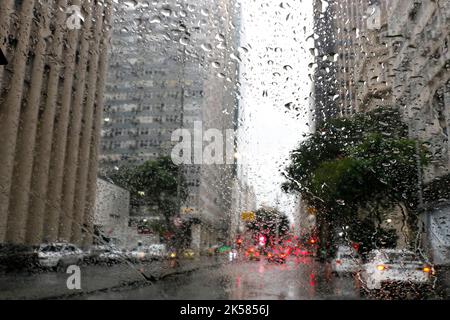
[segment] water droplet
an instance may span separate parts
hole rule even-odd
[[[217,34],[215,38],[217,38],[215,39],[222,42],[225,41],[225,36],[222,34]]]
[[[189,45],[190,41],[190,39],[186,37],[182,37],[180,40],[180,44],[184,45],[185,46]]]
[[[242,62],[241,58],[238,56],[234,54],[231,54],[230,57],[232,60],[235,60],[239,62]]]
[[[172,10],[169,8],[164,8],[161,10],[161,14],[167,17],[168,17],[172,15]]]
[[[201,48],[205,51],[208,52],[212,51],[213,48],[211,44],[207,43],[208,44],[202,44]]]
[[[159,16],[155,16],[151,18],[150,23],[155,24],[161,23],[161,18]]]

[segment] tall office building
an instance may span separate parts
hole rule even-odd
[[[387,106],[392,104],[392,92],[390,84],[390,58],[387,33],[388,2],[384,0],[357,0],[325,1],[317,0],[315,4],[316,66],[314,94],[316,117],[316,125],[320,125],[324,118],[342,117],[349,116],[359,111],[368,111],[381,106]]]
[[[339,107],[335,97],[337,93],[336,65],[335,61],[336,49],[335,45],[336,39],[334,22],[335,12],[334,2],[330,1],[315,0],[313,4],[314,20],[314,35],[315,47],[314,51],[315,59],[315,69],[313,75],[314,82],[313,83],[314,102],[313,115],[315,129],[319,129],[326,120],[335,117],[339,115]]]
[[[360,0],[344,0],[333,3],[335,12],[333,32],[336,38],[337,66],[336,76],[338,80],[339,97],[338,102],[343,116],[357,111],[364,112],[372,110],[377,107],[396,106],[401,110],[403,118],[409,125],[411,137],[429,142],[434,161],[426,171],[425,182],[447,173],[450,168],[448,138],[448,118],[447,114],[450,70],[448,65],[449,19],[449,5],[438,2],[397,0],[393,1],[383,0],[364,1]]]
[[[97,175],[97,161],[100,129],[102,116],[109,28],[109,19],[111,12],[111,1],[84,0],[24,1],[1,1],[0,12],[0,44],[9,61],[8,65],[0,68],[1,91],[0,96],[0,228],[0,243],[33,244],[62,240],[88,244],[92,242],[93,216]],[[70,5],[80,9],[84,22],[70,9]],[[72,18],[78,19],[81,28],[72,23]]]
[[[448,211],[448,190],[440,186],[438,191],[433,191],[433,185],[446,185],[450,172],[450,148],[448,135],[450,120],[450,55],[449,51],[450,33],[450,6],[447,1],[371,0],[340,0],[327,2],[329,11],[334,14],[324,22],[330,35],[317,34],[321,39],[334,38],[336,55],[335,64],[337,116],[347,116],[357,112],[367,112],[379,107],[397,107],[409,129],[409,136],[424,143],[430,152],[431,161],[424,169],[424,175],[420,177],[418,192],[422,210],[427,210],[422,221],[428,234],[423,236],[441,244],[446,243],[446,229],[441,227],[446,220],[444,213]],[[399,245],[407,246],[405,236],[409,231],[400,230],[403,222],[401,214],[397,211],[397,216],[389,226],[397,228],[400,238]],[[323,101],[328,102],[319,94],[315,93],[315,109],[319,112],[324,108]],[[323,84],[316,74],[315,91]],[[440,217],[441,222],[431,223],[429,216]],[[323,22],[321,12],[315,11],[316,20]],[[334,105],[330,104],[325,109],[334,109]],[[444,207],[436,211],[435,206]],[[317,60],[324,58],[319,55]]]
[[[107,88],[101,159],[103,172],[129,164],[139,164],[162,155],[170,156],[175,142],[171,141],[172,132],[181,128],[188,129],[193,136],[195,123],[202,125],[203,133],[209,129],[218,129],[224,137],[227,129],[234,130],[238,60],[231,59],[237,48],[237,35],[239,31],[234,22],[237,14],[234,1],[187,1],[171,0],[149,6],[124,4],[119,7],[114,18],[113,43]],[[234,171],[232,165],[182,164],[182,170],[188,185],[188,198],[183,206],[187,211],[183,218],[196,218],[202,223],[194,227],[193,238],[196,246],[213,241],[218,229],[222,229],[226,220],[221,220],[230,208],[231,189],[228,185]],[[141,208],[131,214],[137,220],[158,215],[158,208]]]

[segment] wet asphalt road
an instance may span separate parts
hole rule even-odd
[[[137,288],[127,288],[114,292],[99,293],[78,297],[78,299],[123,299],[150,300],[159,299],[198,300],[202,299],[213,300],[224,300],[228,299],[245,300],[302,300],[343,299],[360,299],[357,281],[352,277],[337,277],[332,275],[330,268],[310,258],[291,259],[287,263],[281,265],[269,263],[265,261],[249,261],[228,263],[218,267],[208,268],[181,275],[176,275],[148,286]]]

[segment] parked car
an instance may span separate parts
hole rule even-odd
[[[350,247],[344,246],[339,246],[337,250],[336,255],[331,264],[333,273],[337,275],[355,274],[361,270],[362,266],[362,260],[354,249]]]
[[[196,256],[196,254],[194,250],[190,249],[185,249],[181,251],[181,256],[186,259],[194,259]]]
[[[40,266],[44,268],[50,268],[61,269],[70,265],[78,265],[82,263],[84,255],[83,251],[74,245],[69,243],[53,243],[49,244],[42,244],[36,251],[38,255],[38,261]]]
[[[149,258],[147,257],[145,247],[135,247],[128,252],[128,258],[133,261],[144,261]]]
[[[162,244],[153,244],[155,245],[150,245],[148,248],[148,253],[152,259],[163,259],[167,257],[167,250],[166,245]]]
[[[0,272],[5,271],[13,271],[15,272],[25,270],[29,271],[33,271],[40,268],[38,258],[37,250],[39,246],[34,247],[34,246],[21,245],[11,244],[0,244]]]
[[[367,292],[371,294],[376,294],[382,291],[386,291],[403,297],[409,293],[418,294],[426,292],[431,289],[434,275],[434,269],[422,259],[411,251],[394,249],[383,249],[370,252],[368,258],[368,262],[364,264],[359,276],[361,283],[362,293]]]
[[[130,254],[131,259],[135,261],[143,261],[158,260],[166,258],[168,254],[166,247],[164,244],[152,244],[154,245],[146,246],[140,246],[133,249]]]
[[[121,250],[114,248],[106,248],[104,252],[100,253],[99,257],[99,261],[102,262],[110,264],[119,263],[123,261],[124,261],[124,257],[125,257]]]
[[[125,254],[119,249],[114,246],[108,245],[100,245],[96,246],[93,246],[89,251],[85,259],[87,262],[96,264],[97,263],[106,263],[110,264],[114,263],[118,263],[122,261],[126,258],[126,254]]]

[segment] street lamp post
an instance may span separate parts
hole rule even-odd
[[[275,229],[276,233],[276,243],[278,246],[279,240],[279,217],[277,214],[276,221],[276,231]]]
[[[428,227],[428,222],[429,216],[425,213],[423,194],[423,180],[422,167],[420,147],[419,138],[418,125],[419,121],[414,125],[415,146],[416,156],[417,178],[418,179],[417,184],[418,207],[418,211],[421,223],[417,236],[416,241],[416,245],[415,243],[416,248],[423,248],[427,241],[427,233],[426,231]]]

